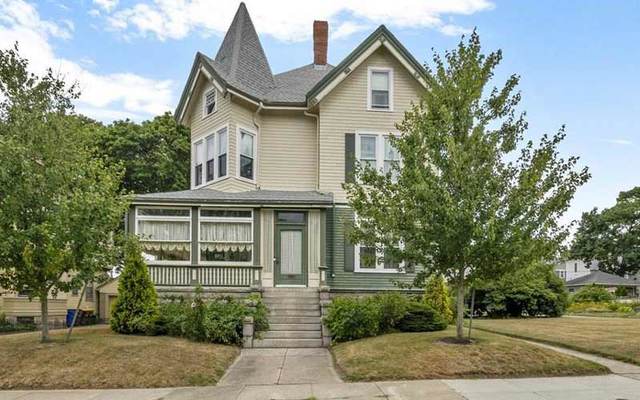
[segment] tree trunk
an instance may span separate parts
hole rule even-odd
[[[456,335],[459,340],[464,338],[463,326],[464,316],[464,277],[459,277],[456,283],[457,289],[456,304],[457,302],[456,311]]]
[[[47,295],[43,296],[41,294],[40,298],[41,306],[41,326],[42,324],[41,332],[41,342],[45,342],[49,341],[49,336],[48,313],[48,300]]]
[[[85,294],[87,288],[87,284],[85,283],[81,292],[79,298],[77,305],[75,309],[75,313],[71,323],[69,327],[68,326],[68,331],[65,338],[65,342],[69,341],[78,316],[81,304]]]
[[[471,340],[472,325],[474,312],[475,300],[475,288],[474,286],[471,290],[471,300],[470,313],[470,317],[468,329],[468,339]]]

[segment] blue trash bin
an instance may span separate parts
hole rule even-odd
[[[67,310],[66,321],[66,326],[69,327],[70,327],[73,321],[73,319],[75,315],[76,309],[69,309]]]

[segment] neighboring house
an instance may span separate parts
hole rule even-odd
[[[555,264],[555,273],[566,282],[589,274],[593,271],[598,269],[598,261],[592,261],[591,265],[587,265],[584,261],[577,259],[569,259],[571,260],[557,261]]]
[[[577,278],[569,281],[565,284],[569,292],[576,292],[586,286],[593,285],[602,286],[612,293],[619,287],[624,287],[629,289],[627,295],[630,297],[638,297],[640,282],[597,270],[595,270],[586,275]]]
[[[128,230],[140,235],[151,276],[160,294],[192,291],[196,285],[202,285],[206,291],[244,292],[256,287],[329,287],[332,293],[374,291],[396,288],[392,281],[413,281],[414,272],[400,269],[392,262],[368,263],[360,256],[373,250],[347,242],[344,228],[354,217],[341,184],[351,179],[355,158],[386,171],[398,158],[387,137],[397,133],[396,124],[420,97],[426,84],[423,67],[384,25],[378,28],[335,67],[327,63],[328,24],[315,20],[313,28],[313,63],[274,75],[246,8],[241,4],[215,58],[198,52],[175,113],[176,120],[192,129],[191,186],[189,190],[137,195],[127,218]]]

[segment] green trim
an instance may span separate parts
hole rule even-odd
[[[191,229],[192,227],[191,238],[191,260],[192,264],[197,265],[199,264],[198,259],[199,261],[199,240],[198,242],[199,236],[199,208],[195,206],[191,208],[192,218],[192,224]]]
[[[327,257],[327,243],[326,238],[327,226],[326,228],[327,220],[327,212],[324,210],[320,210],[320,267],[326,267]]]
[[[258,266],[262,265],[261,262],[261,217],[261,210],[257,208],[253,209],[253,247],[252,251],[253,255],[253,265]]]
[[[416,70],[426,76],[426,70],[413,56],[399,40],[387,29],[385,25],[381,25],[370,35],[340,63],[328,73],[308,92],[306,97],[308,102],[312,99],[332,81],[337,78],[339,74],[344,73],[346,68],[358,57],[368,49],[374,42],[382,37],[389,41]]]
[[[278,223],[278,211],[274,211],[274,259],[279,260],[274,263],[274,285],[308,285],[308,212],[298,211],[304,214],[304,223]],[[289,279],[280,273],[280,262],[281,256],[280,252],[281,234],[282,231],[300,231],[302,235],[302,266],[301,264],[302,273],[298,279]]]

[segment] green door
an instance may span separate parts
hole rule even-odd
[[[307,286],[307,260],[306,237],[306,215],[302,212],[288,212],[277,212],[275,231],[275,255],[274,264],[276,285],[286,285]]]

